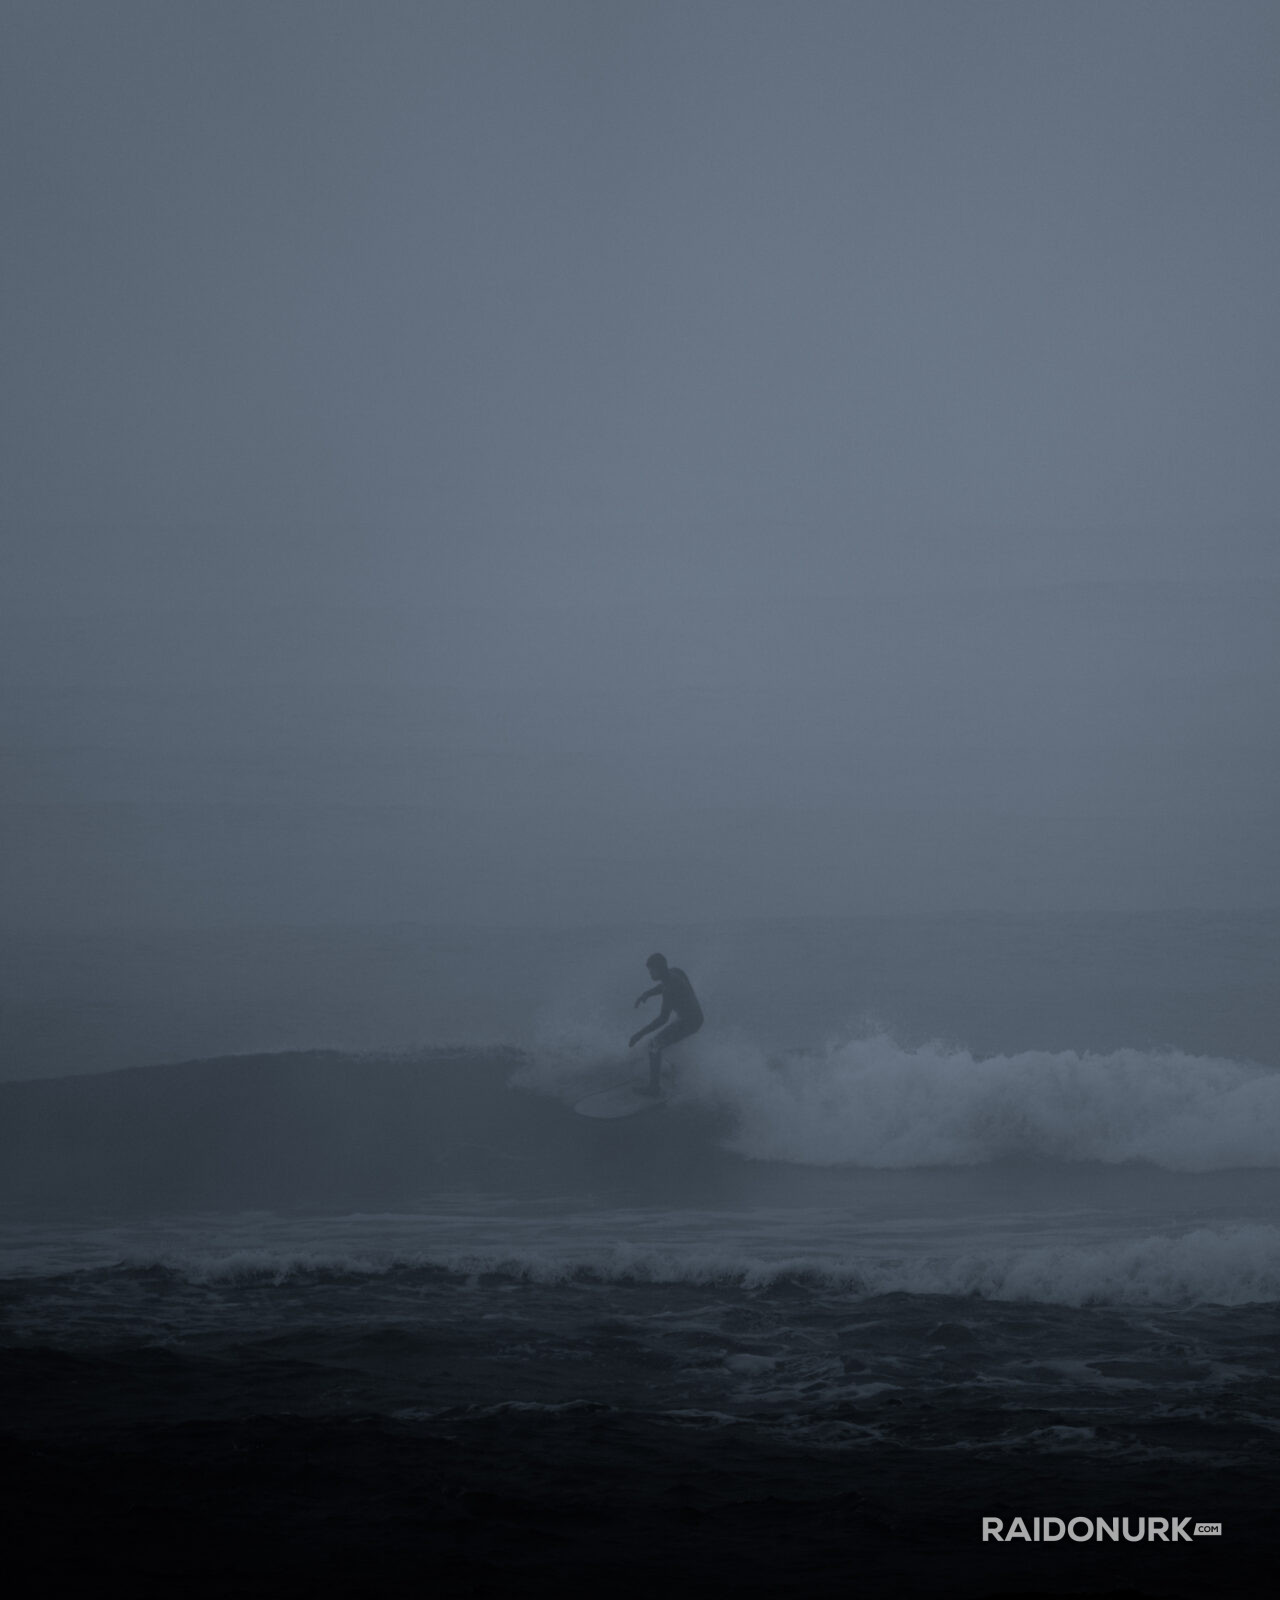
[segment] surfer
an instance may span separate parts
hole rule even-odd
[[[635,1003],[635,1008],[658,995],[662,997],[662,1008],[658,1017],[630,1037],[629,1047],[633,1047],[646,1035],[657,1029],[662,1029],[648,1046],[650,1078],[648,1086],[642,1091],[655,1096],[659,1094],[662,1054],[665,1049],[697,1032],[705,1020],[689,978],[681,969],[670,967],[662,954],[654,953],[645,963],[655,986],[640,995]]]

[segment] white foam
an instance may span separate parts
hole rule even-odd
[[[1231,1227],[1194,1229],[1183,1234],[1131,1237],[1094,1245],[1043,1245],[1030,1248],[907,1256],[874,1254],[762,1256],[728,1248],[657,1249],[627,1244],[589,1246],[581,1249],[445,1250],[328,1255],[318,1250],[137,1253],[119,1264],[134,1268],[159,1265],[187,1280],[203,1284],[263,1281],[279,1284],[298,1276],[326,1273],[357,1277],[429,1269],[447,1272],[475,1284],[482,1276],[502,1275],[533,1284],[552,1285],[575,1282],[644,1285],[674,1284],[762,1291],[785,1282],[804,1282],[818,1292],[868,1296],[896,1293],[977,1297],[997,1301],[1129,1305],[1242,1304],[1280,1301],[1280,1227],[1244,1224]]]
[[[823,1052],[771,1061],[748,1041],[706,1040],[680,1080],[678,1100],[717,1108],[733,1119],[728,1146],[748,1158],[808,1164],[900,1168],[1028,1161],[1125,1163],[1143,1161],[1182,1172],[1280,1166],[1280,1073],[1256,1064],[1166,1051],[1122,1050],[1103,1055],[1035,1051],[983,1059],[938,1043],[907,1050],[885,1035],[830,1044]]]

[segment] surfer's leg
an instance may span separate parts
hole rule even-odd
[[[669,1024],[656,1035],[649,1048],[650,1081],[649,1092],[657,1096],[661,1089],[660,1081],[663,1052],[673,1044],[692,1035],[701,1024],[690,1025],[678,1020]]]

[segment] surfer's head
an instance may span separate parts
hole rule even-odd
[[[654,953],[646,960],[646,965],[651,975],[656,979],[662,977],[668,971],[668,964],[665,956],[660,953]]]

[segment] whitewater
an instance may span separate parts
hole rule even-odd
[[[672,1094],[676,1104],[721,1109],[733,1120],[727,1147],[751,1159],[817,1165],[912,1168],[1024,1161],[1145,1163],[1187,1172],[1280,1166],[1280,1071],[1254,1063],[1199,1057],[1180,1052],[1129,1049],[1100,1054],[1030,1051],[984,1058],[935,1042],[909,1049],[883,1034],[832,1043],[817,1051],[772,1058],[745,1038],[696,1045],[697,1067],[680,1076]],[[534,1062],[516,1081],[553,1090],[565,1080],[577,1083],[575,1055]]]

